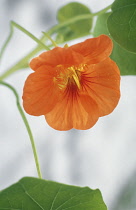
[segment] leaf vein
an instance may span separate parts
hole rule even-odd
[[[54,209],[53,208],[53,204],[54,206],[55,200],[56,200],[59,193],[62,187],[63,186],[60,186],[57,193],[56,194],[56,195],[53,200],[52,203],[50,210]]]
[[[130,38],[131,30],[132,32],[131,22],[133,18],[134,14],[135,16],[136,10],[135,8],[134,12],[129,21],[129,25],[130,29],[128,35],[128,39],[132,40]]]
[[[43,210],[45,210],[33,197],[29,194],[25,188],[25,186],[21,183],[19,181],[19,183],[22,187],[24,191],[25,194],[36,204],[37,204],[37,206],[41,208]]]
[[[58,208],[54,210],[57,210],[69,201],[75,197],[79,194],[81,193],[79,192],[86,190],[86,189],[81,190],[83,189],[80,190],[80,191],[70,198],[63,203],[58,207],[56,207]]]
[[[113,10],[113,12],[118,10],[126,8],[132,6],[136,6],[135,2],[134,4],[126,5],[121,6]]]

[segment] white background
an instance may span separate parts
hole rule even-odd
[[[113,113],[100,119],[94,127],[89,130],[83,131],[73,130],[64,132],[56,131],[48,126],[43,116],[39,117],[35,117],[27,115],[29,121],[35,138],[42,170],[43,178],[61,182],[68,184],[72,184],[82,186],[88,186],[94,189],[98,187],[101,191],[104,199],[110,210],[120,191],[130,176],[135,173],[136,167],[136,115],[135,111],[136,103],[135,88],[136,90],[136,78],[133,76],[125,76],[121,78],[121,98],[117,107]],[[0,190],[16,182],[24,176],[37,176],[34,160],[28,135],[24,125],[16,107],[13,93],[5,87],[0,86]],[[40,38],[41,31],[45,31],[57,23],[56,16],[57,10],[65,4],[73,1],[67,0],[52,0],[48,1],[44,0],[0,0],[0,47],[8,35],[10,26],[10,20],[14,20],[36,36]],[[35,45],[34,41],[16,29],[14,35],[4,55],[0,68],[0,73],[2,73],[17,61],[28,53]],[[31,71],[30,69],[23,69],[5,80],[16,88],[21,98],[24,81]],[[101,10],[113,2],[112,0],[79,0],[75,2],[83,3],[87,6],[94,12]],[[80,40],[74,40],[72,44],[77,42]],[[133,208],[127,210],[135,210]]]

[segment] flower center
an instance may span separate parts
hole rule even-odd
[[[57,65],[57,75],[58,76],[54,77],[54,82],[57,82],[58,86],[61,90],[65,89],[68,85],[72,85],[74,84],[79,90],[81,86],[80,82],[81,78],[81,72],[85,71],[84,70],[84,66],[85,68],[86,64],[81,64],[79,65],[74,65],[69,67],[65,67],[62,65]]]

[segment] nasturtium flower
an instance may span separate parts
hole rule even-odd
[[[66,45],[63,47],[56,47],[50,51],[44,52],[30,62],[30,67],[35,71],[29,75],[24,85],[23,100],[23,105],[26,112],[31,115],[37,116],[44,115],[48,124],[56,130],[68,130],[73,128],[83,130],[91,128],[97,121],[99,117],[107,115],[111,113],[117,105],[120,97],[120,75],[118,67],[115,62],[110,59],[109,57],[111,53],[113,46],[111,39],[107,35],[102,35],[98,37],[88,39],[83,42],[70,46]]]

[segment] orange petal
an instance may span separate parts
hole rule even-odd
[[[77,52],[72,51],[72,49],[68,48],[55,47],[55,48],[49,51],[43,53],[38,57],[35,58],[31,60],[30,65],[31,68],[36,71],[41,65],[49,65],[53,67],[59,65],[65,65],[72,66],[70,65],[80,64],[83,60],[83,56]]]
[[[36,57],[32,59],[29,64],[30,68],[34,70],[35,72],[40,66],[45,65],[45,62],[41,59],[39,58],[41,57]]]
[[[55,77],[54,69],[53,69],[49,66],[41,66],[37,71],[29,75],[25,83],[24,89],[23,92],[23,105],[25,110],[28,114],[37,116],[42,115],[44,115],[52,110],[56,104],[59,99],[59,90],[56,86],[53,80],[54,75]]]
[[[66,103],[66,101],[64,100],[60,101],[62,102],[58,102],[52,111],[45,115],[46,120],[49,125],[53,128],[57,130],[61,130],[59,131],[65,130],[69,130],[73,128],[72,124],[71,115],[70,103]]]
[[[85,73],[82,74],[82,83],[84,92],[93,98],[96,102],[99,108],[100,114],[100,116],[106,115],[112,112],[117,105],[120,97],[120,77],[119,70],[117,66],[114,61],[113,61],[109,58],[108,58],[102,62],[95,65],[90,65]]]
[[[52,127],[57,130],[68,130],[72,128],[83,130],[89,129],[90,128],[97,122],[98,118],[98,113],[99,115],[98,109],[96,104],[92,99],[91,101],[90,97],[82,96],[72,97],[71,93],[70,95],[65,95],[62,101],[56,104],[55,108],[49,113],[45,115],[46,120],[48,124]],[[89,109],[88,111],[88,106],[90,106]],[[88,112],[89,110],[89,114]]]
[[[113,46],[112,41],[109,37],[105,35],[101,35],[101,36],[94,38],[92,38],[88,39],[83,42],[76,44],[70,47],[70,48],[76,52],[80,53],[81,54],[85,57],[85,61],[84,62],[88,64],[95,64],[100,62],[106,59],[111,53]]]
[[[88,96],[82,95],[80,95],[78,99],[77,97],[76,103],[73,104],[73,111],[72,115],[73,123],[73,128],[83,130],[89,129],[94,126],[94,125],[97,121],[99,117],[99,112],[98,107],[94,100]]]

